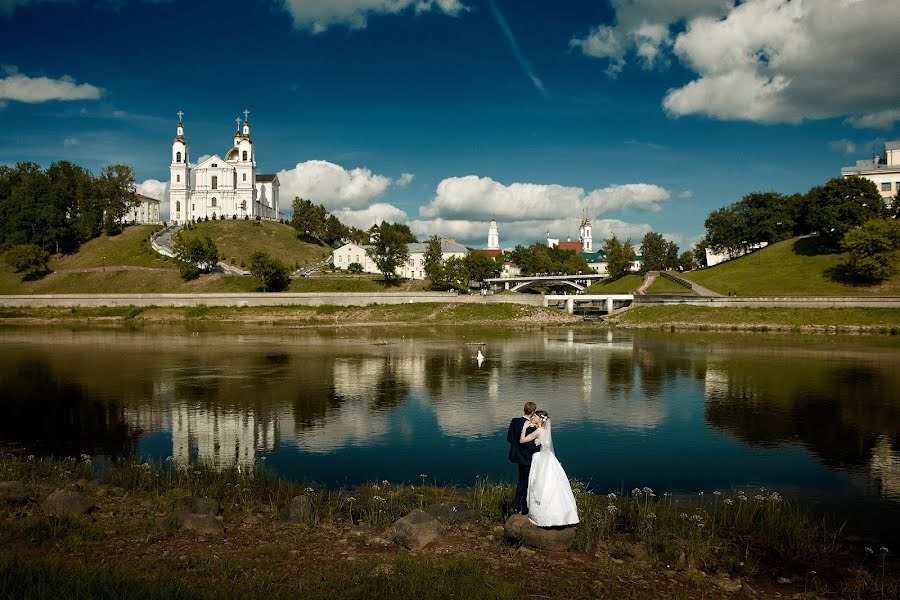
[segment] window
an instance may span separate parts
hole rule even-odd
[[[881,191],[891,191],[891,182],[882,182],[881,185]]]
[[[242,155],[242,159],[243,161],[247,161],[247,155],[248,157],[247,151],[243,151]]]
[[[180,151],[176,153],[176,162],[179,163],[181,162],[181,153]]]
[[[181,208],[180,205],[180,201],[176,201],[176,212],[180,212]]]
[[[211,205],[212,207],[216,207],[217,205],[217,200],[214,196],[211,200]]]
[[[214,163],[210,166],[214,168],[217,167],[219,166],[215,163]]]
[[[241,180],[245,181],[247,180],[246,175],[246,174],[245,172],[242,176],[243,179]]]
[[[212,176],[211,179],[211,189],[217,189],[217,176]]]
[[[195,211],[195,204],[192,203],[192,211]]]
[[[241,203],[241,208],[242,210],[246,210],[246,200],[243,200]]]

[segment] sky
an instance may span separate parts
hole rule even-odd
[[[612,234],[637,241],[651,229],[688,248],[701,238],[707,213],[757,191],[803,192],[840,174],[840,168],[880,151],[884,141],[900,139],[900,3],[895,0],[542,0],[246,0],[242,1],[0,0],[0,163],[71,161],[95,171],[119,161],[134,166],[139,192],[162,199],[166,218],[170,151],[181,110],[192,162],[230,149],[236,118],[248,109],[259,173],[278,173],[283,208],[297,195],[323,204],[347,224],[366,228],[382,220],[406,222],[421,239],[437,233],[475,247],[485,246],[490,219],[497,219],[503,248],[553,237],[577,239],[582,213],[593,220],[595,245]]]

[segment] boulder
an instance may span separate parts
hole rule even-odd
[[[576,537],[576,528],[573,526],[557,528],[543,528],[535,526],[525,515],[513,514],[506,522],[504,528],[505,535],[510,542],[522,543],[540,549],[554,551],[565,551],[570,547]]]
[[[285,521],[296,522],[303,522],[308,519],[312,512],[312,507],[311,498],[306,495],[299,495],[290,499],[287,506],[280,512],[280,518]]]
[[[477,521],[480,515],[477,511],[467,508],[466,505],[460,502],[444,502],[446,503],[434,504],[425,507],[424,511],[442,522],[455,525],[464,523]]]
[[[206,514],[199,514],[183,511],[174,513],[175,518],[179,521],[183,528],[195,532],[199,535],[223,535],[225,531],[223,523],[214,516]]]
[[[437,519],[420,509],[416,509],[396,521],[391,527],[391,533],[395,542],[411,550],[417,550],[438,539],[441,534],[440,525]]]
[[[96,507],[92,499],[86,495],[79,492],[66,489],[61,489],[53,492],[45,499],[41,506],[44,511],[52,515],[59,516],[80,516],[88,513]]]
[[[219,501],[213,498],[192,496],[182,498],[181,503],[186,512],[197,514],[216,516],[221,512],[221,507]]]
[[[0,483],[0,503],[17,504],[22,504],[27,502],[29,498],[29,494],[25,485],[18,481],[5,481]]]

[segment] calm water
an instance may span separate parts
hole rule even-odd
[[[576,332],[544,332],[510,335],[397,334],[366,330],[347,333],[258,334],[35,331],[1,330],[0,335],[0,443],[24,447],[36,454],[172,457],[181,463],[199,459],[226,466],[266,461],[266,467],[292,478],[339,484],[382,480],[418,482],[421,473],[437,483],[470,484],[478,477],[512,480],[515,472],[506,459],[505,429],[527,399],[552,413],[556,451],[570,475],[605,493],[640,486],[679,493],[762,485],[868,523],[900,532],[900,345],[895,338],[860,338],[662,335]],[[488,359],[479,367],[473,357],[480,347]]]

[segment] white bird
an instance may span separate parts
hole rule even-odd
[[[481,366],[485,359],[485,358],[480,349],[477,353],[476,358],[477,363],[479,367]]]

